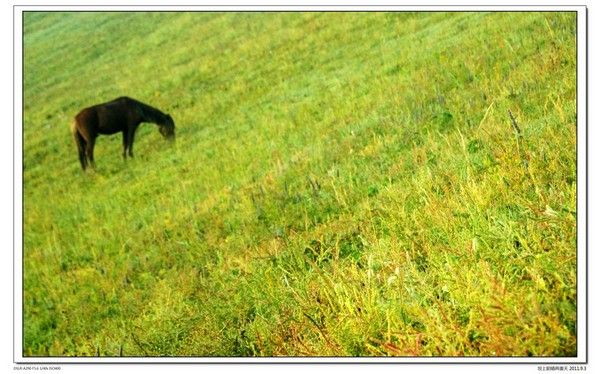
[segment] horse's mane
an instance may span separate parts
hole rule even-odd
[[[158,109],[149,105],[134,99],[127,97],[123,97],[126,99],[136,104],[144,121],[149,122],[160,124],[164,123],[167,115]]]

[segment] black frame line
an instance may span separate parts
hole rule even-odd
[[[546,7],[550,8],[565,7],[586,7],[586,11],[588,7],[584,4],[560,5],[533,5],[519,4],[509,5],[505,4],[499,5],[480,5],[454,4],[450,5],[414,4],[390,5],[391,4],[353,5],[342,5],[338,4],[330,5],[323,4],[313,5],[309,4],[305,5],[292,5],[286,4],[272,5],[266,4],[256,5],[240,4],[236,5],[228,4],[206,4],[198,5],[182,4],[178,5],[174,4],[160,5],[138,5],[116,4],[89,4],[75,5],[71,4],[33,5],[19,5],[17,4],[12,7],[41,7],[39,8],[54,7],[122,7],[131,8],[135,7],[156,8],[172,7],[185,8],[196,8],[219,7],[255,8],[259,7],[270,8],[281,8],[279,7],[298,8],[306,7],[315,8],[335,7],[348,8],[392,8],[394,9],[412,7],[423,7],[440,8],[451,7],[474,8],[492,8],[505,7],[509,8],[518,7],[541,8]],[[366,9],[365,12],[375,12]],[[188,10],[181,10],[177,12],[183,12]],[[238,12],[234,10],[229,12]]]
[[[24,119],[24,84],[23,80],[25,72],[24,59],[25,52],[24,39],[24,14],[28,12],[67,13],[137,13],[264,13],[396,13],[409,12],[432,13],[436,12],[453,13],[477,13],[481,12],[500,13],[532,13],[539,12],[576,13],[576,35],[575,56],[578,63],[580,42],[579,37],[579,13],[583,13],[586,21],[585,38],[585,136],[585,184],[586,188],[585,205],[585,245],[586,295],[585,322],[586,342],[584,362],[566,361],[468,362],[483,359],[503,359],[508,358],[529,359],[525,356],[404,356],[390,357],[368,356],[263,356],[259,357],[243,356],[84,356],[24,356],[21,351],[21,358],[57,358],[94,360],[89,362],[61,361],[16,361],[16,330],[13,324],[13,363],[23,365],[87,365],[91,364],[140,365],[154,365],[158,364],[175,365],[187,364],[214,365],[232,364],[273,365],[287,364],[302,365],[353,365],[357,364],[372,365],[525,365],[588,365],[589,359],[589,209],[588,199],[589,183],[588,171],[589,151],[588,123],[589,107],[589,41],[589,14],[587,5],[527,5],[523,4],[511,5],[365,5],[282,5],[142,5],[107,4],[99,5],[23,5],[15,4],[13,8],[13,126],[12,131],[13,153],[13,267],[16,257],[16,229],[14,225],[16,214],[16,202],[15,133],[16,108],[15,95],[17,78],[15,61],[16,37],[15,23],[17,8],[21,8],[21,78],[21,118]],[[217,10],[206,10],[210,7],[228,8],[353,8],[345,10]],[[52,7],[89,8],[144,8],[139,10],[44,10]],[[24,253],[24,184],[22,179],[21,188],[21,248]],[[503,8],[568,8],[566,10],[485,10],[485,8]],[[465,10],[400,10],[407,7],[444,8],[468,8]],[[579,114],[579,67],[577,62],[576,69],[576,113]],[[13,268],[13,322],[16,315],[15,269]],[[553,359],[578,359],[578,356],[536,356],[532,358]],[[24,295],[24,256],[22,252],[21,261],[21,295]],[[576,130],[576,181],[578,174],[578,159],[579,132]],[[434,361],[401,361],[408,359],[449,359],[460,362]],[[153,361],[146,359],[156,359],[161,357],[171,359],[187,359],[183,362]],[[21,127],[21,160],[24,159],[24,132]],[[21,321],[21,348],[24,349],[24,317]],[[317,359],[344,360],[363,359],[366,361],[308,361]],[[232,359],[232,361],[192,361],[195,359]],[[174,7],[191,9],[173,10],[151,9],[146,8],[170,8]],[[576,188],[577,209],[579,201],[579,182]],[[138,359],[142,362],[121,361],[119,359]],[[577,256],[579,236],[577,234],[575,250]],[[579,257],[576,268],[576,279],[578,279]],[[24,308],[24,299],[22,298],[21,315]],[[285,361],[286,359],[307,360],[303,361]],[[579,294],[579,284],[576,283],[576,293]],[[363,9],[365,8],[382,8],[382,10]],[[277,360],[261,362],[262,359]],[[579,227],[578,215],[575,224]],[[41,10],[25,8],[45,8]],[[584,9],[572,10],[579,7]]]
[[[589,143],[588,131],[589,121],[589,80],[589,44],[588,40],[589,32],[589,15],[587,7],[585,8],[586,28],[586,38],[585,55],[586,69],[585,73],[586,83],[586,95],[585,99],[586,105],[586,119],[585,123],[586,139],[585,138],[586,146],[585,158],[586,162],[585,166],[586,172],[586,201],[585,199],[586,207],[585,217],[586,233],[586,314],[586,358],[585,363],[587,364],[589,360],[589,276],[588,278],[589,270],[589,206],[588,202],[589,186],[589,159],[588,155]],[[579,110],[579,98],[577,98],[577,110]],[[577,191],[577,197],[579,197],[578,190]],[[577,189],[579,188],[579,184],[577,184]]]

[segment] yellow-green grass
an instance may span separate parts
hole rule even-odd
[[[45,13],[27,12],[24,17],[24,275],[23,280],[24,354],[28,356],[389,356],[572,356],[576,354],[576,13],[495,12],[413,13]],[[173,115],[177,128],[176,146],[164,142],[153,124],[142,124],[135,139],[136,159],[121,159],[121,136],[100,137],[96,147],[97,171],[82,173],[68,126],[80,108],[129,95]]]

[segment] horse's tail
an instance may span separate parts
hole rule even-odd
[[[78,151],[79,159],[82,169],[85,170],[87,166],[87,160],[85,154],[86,143],[84,138],[79,132],[77,128],[77,121],[75,118],[72,122],[70,127],[72,135],[77,147]]]

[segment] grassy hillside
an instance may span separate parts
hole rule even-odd
[[[24,18],[24,355],[101,356],[386,356],[568,356],[576,354],[576,98],[575,13],[58,13],[27,13]],[[177,143],[171,147],[152,124],[142,125],[135,138],[136,159],[122,161],[120,135],[97,139],[95,172],[82,173],[68,126],[80,108],[128,95],[172,114],[177,126]]]

